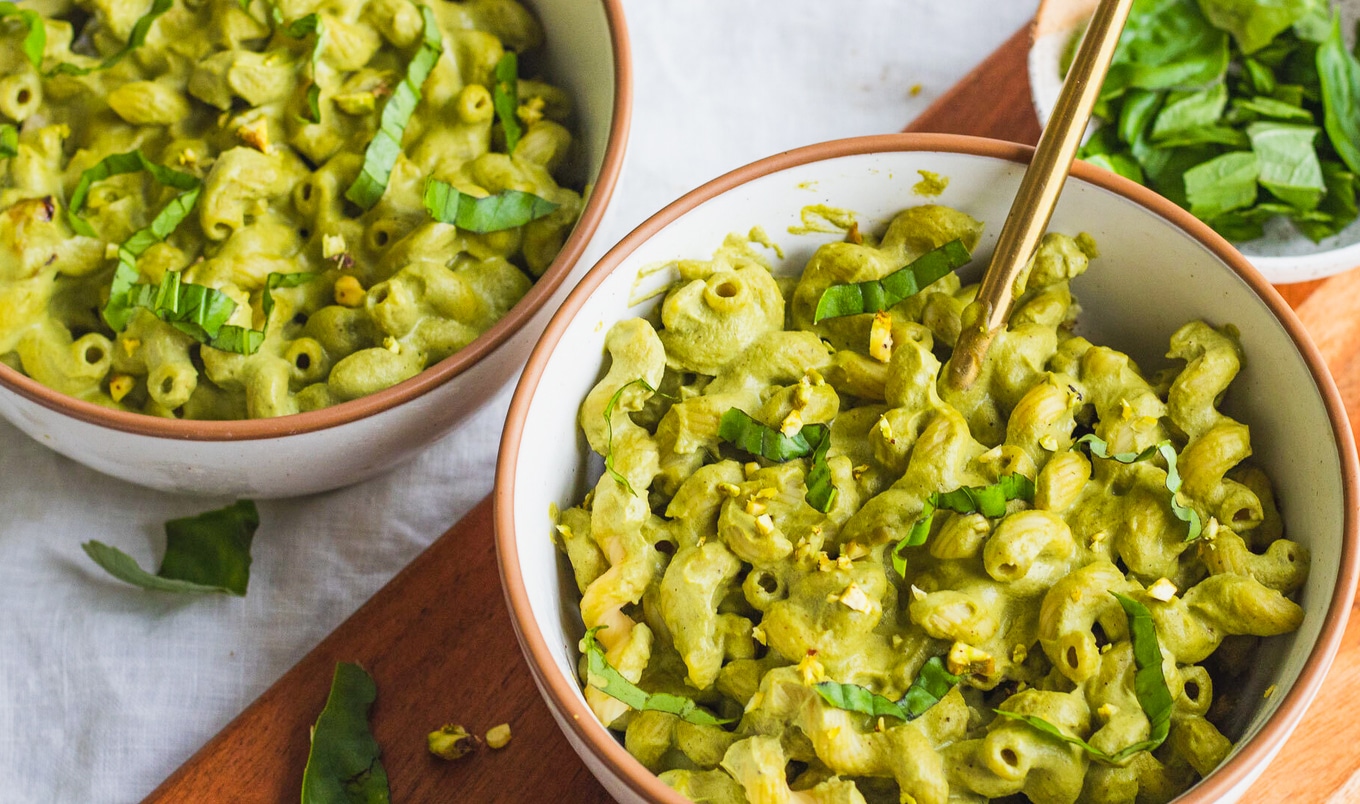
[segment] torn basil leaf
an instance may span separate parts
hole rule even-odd
[[[588,630],[579,643],[579,649],[587,656],[587,683],[592,687],[638,711],[657,711],[675,715],[688,722],[700,725],[721,725],[733,722],[729,719],[719,719],[688,698],[666,693],[648,693],[639,688],[607,662],[604,649],[594,635],[605,626],[598,626]]]
[[[518,75],[517,56],[514,51],[507,50],[496,65],[494,72],[495,83],[492,94],[494,108],[505,136],[507,153],[512,155],[524,131],[517,116],[518,106]]]
[[[605,460],[606,471],[632,495],[637,497],[637,493],[626,478],[614,468],[614,457],[612,449],[612,436],[613,432],[612,421],[613,413],[625,390],[633,386],[639,386],[650,393],[655,394],[660,393],[642,378],[637,378],[619,387],[609,399],[603,412],[607,433]]]
[[[327,701],[312,731],[311,744],[303,778],[301,804],[387,804],[390,800],[388,778],[380,759],[381,749],[370,730],[368,722],[369,711],[376,698],[376,686],[371,676],[357,663],[338,662]]]
[[[9,17],[17,17],[26,28],[26,32],[21,44],[21,50],[35,69],[41,71],[46,42],[45,26],[41,17],[37,12],[26,8],[21,8],[12,2],[0,2],[0,20]]]
[[[1170,504],[1175,517],[1188,524],[1188,531],[1184,542],[1192,542],[1200,537],[1202,526],[1198,512],[1193,508],[1181,504],[1177,498],[1181,485],[1181,479],[1177,469],[1177,454],[1169,441],[1162,441],[1138,453],[1123,453],[1109,454],[1107,442],[1092,434],[1088,434],[1078,439],[1073,446],[1073,450],[1085,445],[1095,457],[1112,460],[1125,464],[1130,464],[1146,460],[1155,455],[1161,455],[1167,466],[1165,486],[1170,494]]]
[[[1162,655],[1153,620],[1149,611],[1144,605],[1119,593],[1111,592],[1125,611],[1128,622],[1136,669],[1134,681],[1136,697],[1150,725],[1149,738],[1125,747],[1111,755],[1078,737],[1069,734],[1041,717],[996,709],[995,713],[1006,718],[1023,722],[1037,730],[1071,744],[1079,746],[1092,758],[1110,764],[1121,764],[1139,752],[1156,750],[1168,737],[1173,705],[1173,699],[1162,671]]]
[[[1316,208],[1327,190],[1314,144],[1319,132],[1317,127],[1276,122],[1256,122],[1247,127],[1247,132],[1259,163],[1259,183],[1276,197],[1298,210],[1311,210]]]
[[[427,182],[424,194],[424,206],[433,219],[475,233],[486,233],[514,228],[552,213],[560,205],[529,193],[515,190],[506,190],[499,193],[479,198],[461,192],[441,180],[432,179]]]
[[[384,105],[380,118],[380,126],[366,150],[361,172],[352,185],[346,190],[345,197],[365,210],[372,209],[384,194],[394,166],[401,151],[401,140],[410,117],[421,98],[421,89],[444,49],[444,43],[435,16],[430,8],[421,4],[419,8],[423,19],[423,37],[419,49],[408,65],[405,76]]]
[[[1008,473],[1000,477],[997,482],[987,486],[975,487],[961,487],[948,492],[932,492],[926,499],[921,513],[906,536],[895,545],[891,553],[892,563],[899,576],[905,577],[906,560],[903,554],[906,548],[923,545],[928,538],[936,511],[944,509],[963,514],[979,513],[992,519],[1005,516],[1007,502],[1014,500],[1033,501],[1035,491],[1033,481],[1019,473]]]
[[[319,14],[311,13],[294,21],[284,29],[287,35],[295,39],[302,39],[311,34],[315,35],[310,57],[310,67],[311,73],[305,98],[306,102],[306,112],[302,117],[307,123],[321,123],[319,103],[320,93],[317,72],[324,44],[325,28]]]
[[[80,76],[107,69],[117,64],[133,51],[143,45],[153,23],[174,5],[174,0],[154,0],[149,10],[133,24],[128,40],[122,48],[92,67],[83,67],[70,63],[60,63],[47,75],[71,75]]]
[[[791,437],[758,421],[738,408],[731,408],[722,415],[719,424],[719,438],[752,455],[776,462],[784,462],[809,455],[826,435],[827,426],[816,424],[805,425]]]
[[[936,704],[960,681],[960,677],[949,672],[942,657],[934,656],[925,662],[902,699],[893,701],[860,686],[829,681],[817,683],[815,689],[823,700],[837,708],[876,717],[888,717],[908,722],[919,717]]]
[[[827,457],[831,441],[830,427],[824,427],[822,431],[822,435],[814,447],[811,465],[805,477],[806,494],[805,499],[811,506],[822,513],[828,513],[834,505],[838,495],[838,489],[833,483]]]
[[[972,256],[961,240],[954,240],[926,253],[906,266],[877,280],[855,283],[833,285],[825,289],[818,302],[814,316],[814,323],[830,318],[884,311],[912,296],[949,273],[967,264]]]
[[[0,124],[0,158],[7,158],[17,156],[18,138],[18,132],[15,126],[8,124]]]
[[[254,534],[259,524],[258,512],[253,501],[241,500],[227,507],[190,517],[172,520],[165,523],[166,549],[160,569],[154,575],[144,570],[127,553],[97,541],[85,542],[81,547],[92,560],[114,577],[144,589],[183,593],[224,593],[245,597],[249,580],[250,550]]]

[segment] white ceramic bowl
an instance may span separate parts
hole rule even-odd
[[[619,179],[628,137],[632,89],[629,44],[620,0],[521,0],[537,14],[547,33],[542,53],[544,72],[573,95],[579,182],[592,188],[579,220],[555,261],[509,314],[465,348],[413,378],[378,393],[318,411],[277,418],[240,421],[184,421],[111,410],[62,395],[0,363],[0,415],[39,442],[94,469],[134,483],[168,491],[261,498],[293,496],[332,489],[368,478],[414,455],[481,408],[517,375],[530,349],[574,282],[604,249],[588,247]]]
[[[1270,282],[1278,284],[1299,282],[1316,279],[1360,267],[1360,218],[1336,235],[1315,243],[1298,232],[1288,221],[1278,218],[1267,222],[1264,237],[1235,245]],[[1098,0],[1041,0],[1033,27],[1032,44],[1028,56],[1028,72],[1034,106],[1040,121],[1048,121],[1062,85],[1061,58],[1074,35],[1092,15]],[[1356,21],[1360,18],[1360,0],[1333,0],[1341,11],[1344,31],[1353,47]]]
[[[603,372],[603,343],[614,321],[645,314],[660,302],[654,293],[676,275],[655,268],[680,258],[707,259],[728,233],[760,225],[785,252],[775,271],[795,273],[817,246],[839,235],[791,235],[803,206],[819,203],[854,210],[867,230],[877,230],[902,208],[924,202],[911,194],[920,169],[951,179],[938,202],[961,209],[988,224],[973,265],[985,264],[1031,151],[1020,145],[949,135],[891,135],[827,143],[782,154],[730,173],[688,194],[639,227],[592,269],[551,322],[532,354],[510,407],[496,478],[495,525],[503,580],[517,633],[540,691],[575,750],[613,796],[623,802],[683,802],[633,758],[592,715],[577,684],[578,596],[565,561],[551,543],[549,510],[579,501],[598,476],[576,424],[578,405]],[[1054,215],[1051,230],[1092,233],[1103,255],[1073,286],[1084,310],[1079,328],[1095,340],[1131,353],[1148,371],[1162,365],[1169,336],[1182,323],[1197,318],[1239,326],[1248,360],[1228,395],[1227,410],[1251,426],[1255,456],[1275,481],[1290,535],[1312,550],[1312,572],[1299,598],[1307,613],[1299,632],[1266,641],[1241,700],[1262,702],[1240,718],[1242,741],[1227,761],[1179,801],[1200,803],[1235,801],[1272,759],[1316,693],[1341,639],[1357,574],[1357,470],[1354,444],[1340,396],[1293,312],[1232,247],[1191,216],[1142,186],[1079,163]],[[1264,700],[1260,693],[1273,683],[1279,692]]]

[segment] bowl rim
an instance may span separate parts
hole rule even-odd
[[[520,331],[544,306],[571,273],[601,224],[621,174],[630,132],[634,86],[630,41],[621,0],[600,0],[609,30],[613,57],[614,91],[610,127],[600,168],[575,226],[549,267],[506,315],[461,350],[404,381],[376,393],[314,411],[270,418],[234,420],[195,420],[164,418],[136,412],[117,410],[72,397],[43,385],[4,363],[0,363],[0,393],[8,391],[50,410],[89,424],[142,436],[199,442],[261,440],[302,434],[328,429],[378,414],[415,399],[453,380],[490,355]]]
[[[1054,86],[1061,87],[1061,78],[1055,82],[1049,74],[1040,75],[1036,44],[1042,38],[1071,34],[1089,19],[1097,4],[1097,0],[1039,0],[1035,15],[1029,27],[1030,36],[1025,61],[1025,69],[1030,91],[1030,104],[1041,123],[1049,118],[1057,94]],[[1264,255],[1246,256],[1247,260],[1270,280],[1281,284],[1313,281],[1360,268],[1360,241],[1303,254],[1278,256]]]
[[[493,497],[496,550],[505,595],[519,643],[541,692],[560,725],[577,746],[587,746],[631,792],[650,802],[686,804],[686,800],[633,758],[579,698],[575,680],[543,669],[554,664],[543,632],[533,615],[519,561],[514,521],[515,469],[528,410],[549,360],[572,320],[608,275],[646,240],[698,205],[757,178],[809,163],[879,152],[944,152],[1029,164],[1034,151],[1031,146],[971,136],[944,134],[886,134],[825,142],[781,153],[736,169],[693,190],[653,215],[612,248],[581,280],[555,314],[532,351],[509,406],[496,469]],[[1342,400],[1322,357],[1295,313],[1254,267],[1223,238],[1182,209],[1143,186],[1080,162],[1073,164],[1072,176],[1123,196],[1158,215],[1197,240],[1249,285],[1277,318],[1303,358],[1323,400],[1337,445],[1342,477],[1343,541],[1337,579],[1319,635],[1295,682],[1276,711],[1254,738],[1210,774],[1176,799],[1179,804],[1210,804],[1242,784],[1270,760],[1299,722],[1321,686],[1341,642],[1360,569],[1360,538],[1357,533],[1360,499],[1356,446]]]

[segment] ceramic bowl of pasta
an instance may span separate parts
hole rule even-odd
[[[100,471],[166,490],[262,497],[310,493],[356,482],[410,456],[485,404],[515,375],[587,250],[621,170],[630,114],[630,61],[618,0],[361,1],[336,4],[223,0],[0,6],[0,414],[33,438]]]
[[[1274,757],[1317,691],[1340,642],[1358,573],[1356,447],[1340,396],[1290,308],[1229,244],[1179,208],[1136,184],[1079,163],[976,382],[960,390],[946,380],[953,343],[975,313],[969,304],[1031,152],[1021,145],[946,135],[892,135],[820,144],[757,162],[689,193],[626,237],[575,288],[533,351],[512,403],[496,477],[495,518],[503,579],[519,638],[540,689],[568,739],[610,793],[622,802],[1133,802],[1234,802]]]
[[[1270,0],[1157,0],[1135,4],[1097,108],[1097,122],[1079,157],[1156,189],[1231,240],[1272,283],[1291,283],[1320,278],[1360,266],[1360,221],[1357,217],[1357,194],[1360,184],[1360,53],[1354,52],[1360,0],[1322,0],[1281,4]],[[1035,106],[1041,121],[1051,115],[1071,55],[1097,0],[1043,0],[1036,15],[1027,67]]]

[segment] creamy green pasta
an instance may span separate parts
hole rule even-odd
[[[684,260],[655,320],[624,319],[607,332],[608,369],[581,405],[579,426],[609,467],[581,503],[559,513],[554,537],[571,562],[585,628],[581,677],[588,705],[638,760],[687,797],[704,802],[894,802],[979,804],[1018,796],[1040,804],[1168,802],[1218,765],[1233,747],[1218,727],[1231,699],[1214,691],[1245,674],[1255,640],[1298,629],[1304,612],[1290,597],[1307,578],[1308,551],[1286,538],[1268,478],[1250,463],[1249,429],[1217,408],[1243,359],[1234,329],[1191,321],[1170,338],[1171,370],[1146,376],[1128,356],[1074,333],[1078,307],[1068,286],[1098,254],[1090,237],[1048,233],[1026,275],[1007,329],[999,334],[973,387],[958,392],[941,379],[975,289],[950,272],[885,310],[826,316],[825,297],[846,305],[844,286],[859,284],[871,310],[877,281],[936,252],[975,248],[983,225],[960,211],[928,204],[901,211],[880,237],[822,245],[796,279],[776,280],[754,243],[731,237],[710,261]],[[835,494],[812,495],[817,461],[824,460]],[[829,450],[813,451],[821,432],[829,430]]]
[[[268,417],[319,409],[388,388],[461,349],[505,315],[553,261],[580,212],[582,195],[557,183],[572,146],[569,98],[560,88],[529,78],[543,33],[537,20],[514,0],[421,1],[359,0],[323,4],[310,0],[40,0],[0,20],[0,361],[63,393],[113,408],[196,420]]]

